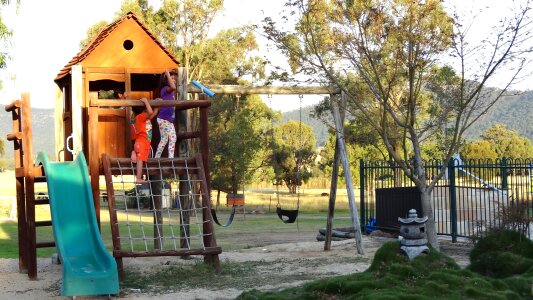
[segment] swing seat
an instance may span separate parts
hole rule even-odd
[[[231,225],[233,221],[235,214],[236,210],[236,206],[233,206],[232,210],[227,221],[223,224],[220,222],[219,221],[215,209],[211,208],[211,213],[213,221],[218,225],[222,227],[227,227]]]
[[[286,224],[293,223],[296,221],[298,214],[298,210],[285,210],[278,206],[276,210],[278,216],[282,222]]]

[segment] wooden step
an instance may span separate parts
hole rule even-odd
[[[39,227],[50,226],[52,225],[52,221],[50,220],[46,220],[48,221],[36,221],[35,223],[35,227]]]
[[[36,244],[36,248],[44,248],[55,247],[55,242],[53,241],[50,241],[46,242],[37,242]]]
[[[35,201],[35,205],[43,205],[50,204],[50,202],[48,198],[44,199],[36,199]]]

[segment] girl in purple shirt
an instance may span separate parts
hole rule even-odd
[[[160,139],[155,156],[157,158],[161,157],[163,150],[168,142],[168,158],[174,158],[174,154],[176,139],[176,133],[174,124],[175,112],[175,108],[172,106],[161,106],[157,117],[157,121],[161,138]],[[176,90],[176,83],[174,75],[167,70],[161,75],[159,84],[160,92],[160,98],[163,100],[174,100],[174,93]]]

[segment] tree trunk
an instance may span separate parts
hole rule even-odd
[[[421,202],[423,213],[422,211],[422,216],[427,216],[428,220],[426,223],[426,232],[428,241],[435,250],[440,251],[437,236],[436,224],[435,222],[431,200],[431,193],[427,191],[427,187],[426,189],[421,190]]]

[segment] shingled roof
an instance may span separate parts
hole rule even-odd
[[[176,59],[161,43],[144,25],[133,12],[128,12],[125,16],[108,25],[97,34],[78,54],[71,59],[67,65],[63,67],[56,77],[55,81],[59,80],[66,76],[70,71],[72,66],[78,64],[83,61],[86,57],[100,45],[100,43],[124,21],[128,19],[132,19],[136,21],[139,25],[146,33],[147,35],[151,37],[156,44],[178,65],[180,64]]]

